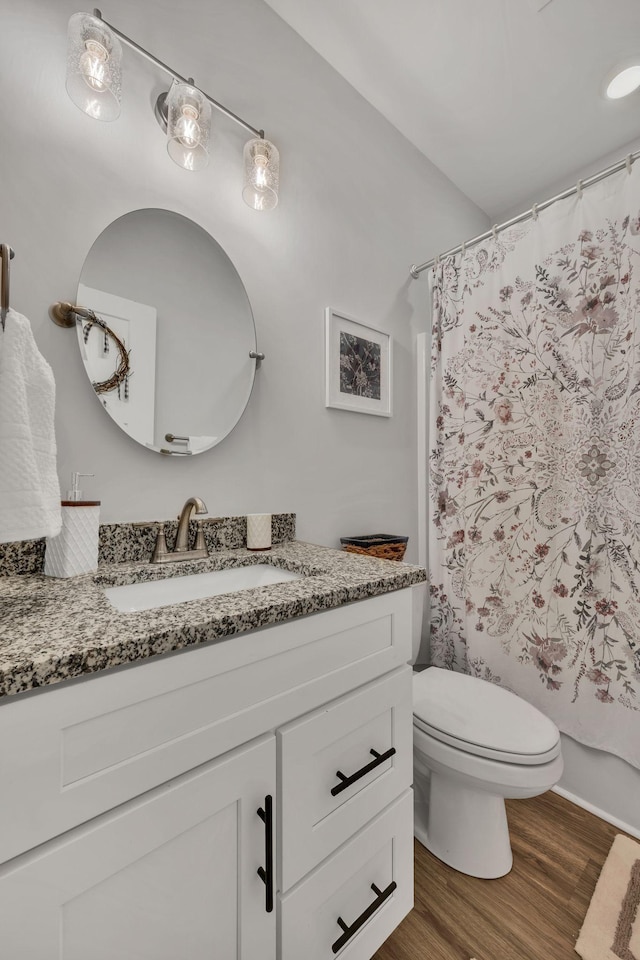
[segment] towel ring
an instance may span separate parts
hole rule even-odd
[[[3,331],[5,327],[5,318],[10,306],[10,261],[15,255],[13,249],[6,244],[0,244],[0,257],[1,263],[0,286],[0,320]]]
[[[83,308],[66,301],[59,301],[52,304],[49,308],[49,315],[51,320],[58,326],[68,328],[75,327],[76,323],[76,314],[86,319],[89,317],[89,313]]]
[[[89,308],[63,301],[59,301],[52,304],[49,308],[49,316],[56,325],[67,328],[75,327],[78,318],[83,324],[83,333],[85,337],[85,341],[94,325],[98,326],[108,338],[112,340],[118,350],[118,358],[116,368],[111,377],[104,381],[91,383],[97,394],[106,393],[119,388],[124,383],[125,396],[128,390],[128,380],[131,374],[129,356],[129,352],[123,342],[108,325]]]

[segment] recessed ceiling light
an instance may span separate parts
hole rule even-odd
[[[606,87],[606,96],[611,99],[618,99],[628,95],[640,87],[640,63],[629,66],[617,73],[609,82]]]

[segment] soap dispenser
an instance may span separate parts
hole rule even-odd
[[[71,488],[67,494],[67,500],[61,501],[62,527],[59,535],[47,538],[44,571],[45,575],[61,578],[65,578],[96,571],[98,562],[99,528],[99,513],[100,501],[83,500],[79,485],[80,477],[94,475],[75,472],[72,475]]]

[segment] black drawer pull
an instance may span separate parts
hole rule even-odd
[[[258,808],[257,813],[265,825],[265,867],[259,867],[257,873],[265,885],[265,909],[267,913],[273,912],[273,865],[272,796],[268,794],[265,798],[264,808]]]
[[[378,909],[397,888],[396,882],[392,881],[382,892],[375,884],[371,884],[371,888],[377,897],[349,927],[340,916],[336,921],[344,933],[332,944],[332,950],[335,955]]]
[[[331,789],[331,795],[336,796],[351,785],[391,757],[397,753],[395,747],[392,747],[382,754],[373,749],[369,752],[374,756],[374,760],[370,762],[350,776],[348,777],[338,770],[335,775],[340,779],[340,783]]]

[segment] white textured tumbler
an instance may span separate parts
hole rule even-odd
[[[271,549],[271,514],[249,514],[247,517],[247,548],[250,550],[267,550]]]

